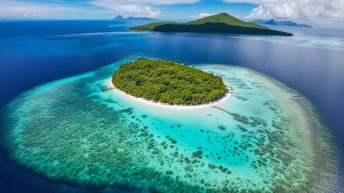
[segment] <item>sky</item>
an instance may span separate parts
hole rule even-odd
[[[337,22],[344,23],[344,0],[0,0],[0,19],[10,20],[35,19],[110,19],[120,14],[124,16],[150,17],[165,20],[187,20],[199,18],[222,12],[226,12],[242,19],[250,20],[251,19],[283,19]]]

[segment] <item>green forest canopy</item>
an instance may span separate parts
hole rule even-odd
[[[205,33],[222,33],[239,34],[262,35],[274,35],[287,36],[291,36],[294,34],[285,32],[270,29],[264,26],[257,24],[253,22],[248,22],[241,20],[226,13],[221,13],[216,15],[213,15],[196,20],[188,22],[180,23],[182,22],[155,22],[143,25],[131,27],[130,30],[148,31],[169,32],[182,32]]]
[[[215,101],[227,95],[228,89],[220,77],[213,74],[202,71],[196,68],[166,60],[157,59],[139,58],[137,60],[121,65],[112,78],[113,83],[116,88],[123,91],[128,94],[157,102],[182,105],[194,105],[207,103]]]

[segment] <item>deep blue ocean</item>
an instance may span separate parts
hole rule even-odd
[[[191,64],[199,63],[226,64],[247,67],[272,77],[296,90],[309,99],[319,112],[335,137],[339,150],[339,174],[344,175],[344,162],[343,158],[344,146],[344,30],[334,29],[279,27],[279,29],[294,33],[295,37],[269,37],[214,34],[168,33],[129,32],[127,26],[139,24],[134,22],[94,21],[6,21],[0,23],[0,109],[21,93],[41,84],[90,71],[129,57],[140,55],[149,57],[170,59]],[[50,181],[27,170],[11,161],[3,149],[0,153],[0,193],[21,192],[29,193],[80,192],[131,192],[141,190],[128,190],[122,186],[109,189],[87,189]],[[343,192],[344,180],[340,180],[337,188],[338,192]]]

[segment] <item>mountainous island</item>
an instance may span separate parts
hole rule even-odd
[[[132,96],[142,98],[150,101],[163,103],[173,105],[197,105],[210,103],[218,100],[224,97],[229,91],[227,87],[219,76],[199,70],[199,69],[167,60],[158,60],[146,58],[139,58],[137,60],[121,65],[112,78],[112,83],[114,87]]]
[[[305,24],[299,24],[293,21],[278,21],[274,19],[269,19],[271,20],[254,20],[253,22],[258,24],[267,25],[274,25],[285,26],[302,27],[309,27],[311,28],[312,26]]]
[[[291,36],[294,34],[281,31],[273,30],[261,25],[257,24],[253,22],[246,22],[241,20],[226,13],[222,13],[206,17],[196,20],[188,22],[183,23],[175,22],[155,22],[144,25],[131,27],[130,30],[150,31],[165,32],[183,32],[216,33],[244,34],[251,35],[272,35],[287,36]]]

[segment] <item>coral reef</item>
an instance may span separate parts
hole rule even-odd
[[[150,107],[135,103],[108,90],[102,90],[106,85],[108,79],[120,62],[90,73],[61,80],[38,87],[21,95],[7,107],[7,120],[6,146],[11,157],[18,163],[35,172],[52,179],[87,186],[121,185],[159,192],[316,192],[320,190],[330,190],[331,181],[335,176],[336,163],[335,146],[327,130],[318,120],[309,103],[302,96],[271,79],[255,72],[246,69],[222,65],[198,65],[200,69],[217,74],[233,88],[233,97],[220,106],[213,108],[182,110],[160,109],[156,107]]]

